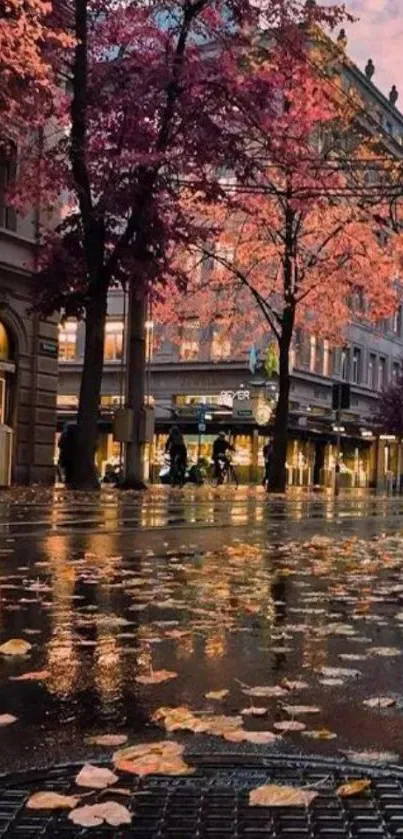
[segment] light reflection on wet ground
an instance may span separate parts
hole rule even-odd
[[[245,686],[268,686],[282,683],[285,678],[304,680],[309,686],[279,699],[254,699],[254,704],[267,706],[268,716],[246,720],[245,729],[273,730],[273,723],[289,718],[281,704],[319,706],[320,712],[299,716],[309,730],[327,730],[338,736],[331,740],[313,740],[300,733],[286,734],[280,747],[335,755],[350,748],[388,750],[403,754],[403,624],[397,616],[403,609],[403,540],[393,535],[402,521],[402,502],[366,498],[324,502],[320,499],[266,502],[265,496],[244,490],[230,496],[203,493],[196,504],[188,494],[160,492],[141,500],[126,499],[117,504],[113,493],[99,500],[88,497],[61,502],[53,509],[43,504],[4,505],[0,528],[0,642],[22,637],[33,645],[29,656],[0,659],[0,712],[16,715],[18,722],[2,729],[1,769],[80,759],[94,751],[84,743],[89,734],[123,732],[133,741],[161,735],[149,718],[159,706],[188,705],[192,710],[234,714],[249,704]],[[135,679],[165,669],[178,673],[177,677],[160,684],[141,685]],[[371,710],[362,705],[365,699],[385,695],[395,700],[392,708]],[[342,684],[322,684],[339,676],[321,671],[323,667],[350,668],[359,673],[342,678]],[[44,681],[13,681],[9,679],[31,671],[49,671]],[[222,702],[205,699],[207,691],[230,690]],[[313,534],[329,535],[333,541],[311,544]]]

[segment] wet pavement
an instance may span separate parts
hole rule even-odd
[[[172,735],[195,751],[274,750],[333,755],[370,751],[383,761],[386,752],[403,755],[403,499],[379,499],[366,495],[343,498],[300,496],[267,500],[265,493],[251,489],[194,491],[189,488],[183,492],[159,489],[141,496],[103,492],[101,496],[56,494],[28,493],[0,497],[0,644],[20,638],[32,646],[24,655],[0,655],[0,715],[13,714],[17,721],[2,728],[0,771],[107,757],[112,750],[88,744],[87,738],[101,734],[123,734],[133,743],[165,736],[166,710],[151,719],[160,708],[188,707],[195,718],[215,720],[217,735],[193,733],[179,729]],[[272,747],[242,740],[245,731],[281,734]],[[257,706],[266,712],[245,714],[233,737],[224,718]]]

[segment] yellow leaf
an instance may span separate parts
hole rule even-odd
[[[86,743],[92,745],[106,746],[115,747],[120,746],[127,742],[127,735],[111,734],[107,734],[105,735],[98,735],[86,738]]]
[[[141,776],[151,774],[182,775],[194,773],[194,769],[184,762],[182,755],[185,747],[174,741],[162,741],[154,743],[147,743],[121,749],[113,755],[113,762],[118,770]]]
[[[370,788],[371,784],[371,780],[367,779],[362,779],[349,782],[338,787],[337,791],[337,795],[342,798],[352,797],[361,793],[365,791]]]
[[[318,793],[314,791],[293,787],[270,784],[261,786],[251,791],[249,797],[249,805],[254,806],[279,807],[308,807],[311,802],[317,797]]]
[[[229,690],[227,689],[223,689],[221,690],[215,691],[211,691],[205,694],[205,698],[213,700],[219,700],[218,701],[223,699],[229,694]]]
[[[140,684],[148,685],[153,684],[157,684],[176,678],[178,674],[175,671],[161,670],[159,671],[154,671],[148,675],[140,676],[136,677],[136,682]]]
[[[338,736],[335,733],[325,728],[324,729],[305,731],[304,730],[303,735],[311,739],[320,740],[329,740],[334,739]]]
[[[275,734],[269,731],[247,731],[243,729],[235,729],[235,730],[224,732],[224,738],[230,742],[250,742],[256,744],[271,744],[279,738]]]
[[[0,646],[0,653],[6,656],[25,655],[33,647],[30,643],[22,639],[11,639]]]
[[[80,799],[77,797],[62,795],[54,792],[44,791],[33,794],[28,800],[26,804],[27,808],[37,810],[42,810],[71,809],[77,806]]]

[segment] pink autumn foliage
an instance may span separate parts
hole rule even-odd
[[[282,153],[288,124],[279,99],[283,75],[280,58],[294,57],[297,87],[293,106],[299,109],[299,127],[303,134],[324,111],[316,104],[310,79],[305,84],[306,101],[302,110],[298,92],[307,76],[307,66],[299,57],[309,22],[332,27],[345,17],[343,7],[315,7],[296,0],[269,0],[263,11],[251,0],[187,0],[145,4],[89,0],[85,5],[88,16],[87,86],[84,109],[85,137],[81,162],[87,175],[81,184],[72,169],[72,101],[69,89],[55,101],[52,120],[46,130],[45,153],[40,161],[37,150],[29,141],[22,150],[20,178],[14,197],[19,207],[27,204],[40,183],[42,205],[49,211],[44,219],[38,304],[47,311],[61,306],[71,313],[85,309],[88,289],[94,285],[94,266],[107,285],[134,282],[155,287],[157,301],[166,287],[182,290],[187,280],[177,253],[185,252],[208,237],[205,220],[183,203],[184,188],[199,196],[214,215],[216,205],[226,200],[226,190],[217,174],[231,168],[241,182],[257,176],[262,165],[250,155],[251,145],[266,137],[262,147],[275,161]],[[270,39],[274,30],[281,38],[276,51],[278,59],[264,64],[250,60],[262,39]],[[75,48],[66,44],[64,76],[72,76]],[[140,229],[147,240],[140,256],[136,245]],[[99,252],[95,260],[88,255],[95,235]],[[72,0],[72,17],[79,1]]]

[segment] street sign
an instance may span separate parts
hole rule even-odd
[[[243,402],[239,403],[238,401],[234,400],[233,407],[233,418],[244,419],[253,417],[253,412],[251,408],[247,407],[247,403]]]
[[[57,358],[58,354],[58,342],[53,340],[41,340],[39,343],[40,352],[46,355]]]

